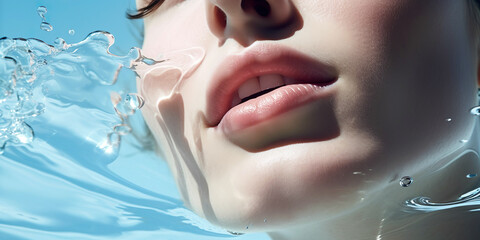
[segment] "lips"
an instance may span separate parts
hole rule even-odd
[[[334,68],[309,57],[299,52],[281,45],[267,44],[257,44],[240,54],[229,56],[218,68],[207,93],[207,101],[206,120],[211,127],[220,126],[229,132],[238,131],[268,120],[299,106],[323,97],[327,94],[326,87],[334,83],[338,77]]]

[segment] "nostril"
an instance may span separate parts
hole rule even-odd
[[[214,12],[215,19],[216,19],[218,23],[220,28],[225,29],[227,24],[227,17],[224,11],[222,11],[219,7],[215,7]]]
[[[247,12],[252,10],[256,12],[259,16],[266,17],[271,14],[271,7],[269,3],[265,0],[242,0],[241,2],[241,6],[243,10]]]

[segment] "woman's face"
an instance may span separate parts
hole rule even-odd
[[[162,88],[162,77],[152,73],[139,80],[138,86],[149,102],[144,115],[170,166],[186,204],[196,212],[213,222],[235,231],[268,230],[278,226],[331,218],[358,207],[369,198],[369,194],[399,180],[404,175],[414,176],[442,157],[461,147],[461,140],[470,138],[474,121],[468,110],[476,104],[476,90],[477,48],[470,21],[467,1],[451,0],[406,0],[396,1],[372,0],[268,0],[268,2],[243,0],[167,1],[159,9],[145,19],[144,55],[157,57],[166,52],[201,46],[205,51],[205,57],[195,72],[183,80],[181,87],[170,98],[161,100],[154,88]],[[261,91],[279,85],[286,85],[271,91]],[[257,92],[262,92],[251,98],[247,97]]]

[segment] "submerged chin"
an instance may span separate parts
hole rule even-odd
[[[231,231],[243,232],[270,231],[293,224],[304,224],[313,219],[317,220],[321,219],[326,220],[339,215],[363,204],[364,199],[377,183],[371,183],[378,177],[360,164],[373,158],[376,153],[376,145],[367,139],[350,139],[346,136],[338,136],[332,139],[323,141],[301,142],[286,144],[258,152],[248,152],[228,141],[215,145],[217,150],[205,149],[205,157],[211,161],[206,167],[208,187],[211,203],[215,214],[214,218],[207,219]],[[355,174],[360,171],[365,174]]]

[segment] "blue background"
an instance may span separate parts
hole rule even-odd
[[[28,38],[36,38],[50,44],[58,37],[65,39],[67,43],[75,43],[81,41],[91,32],[98,30],[107,31],[113,34],[116,39],[115,45],[111,48],[111,52],[118,55],[125,55],[132,46],[141,47],[142,33],[143,29],[142,20],[131,20],[126,18],[126,11],[135,9],[135,2],[132,0],[84,0],[78,1],[56,0],[0,0],[0,37],[6,37],[13,38],[17,37]],[[47,32],[40,29],[42,18],[36,13],[38,6],[44,6],[47,8],[46,21],[53,26],[53,31]],[[68,33],[71,28],[76,32],[73,36]]]

